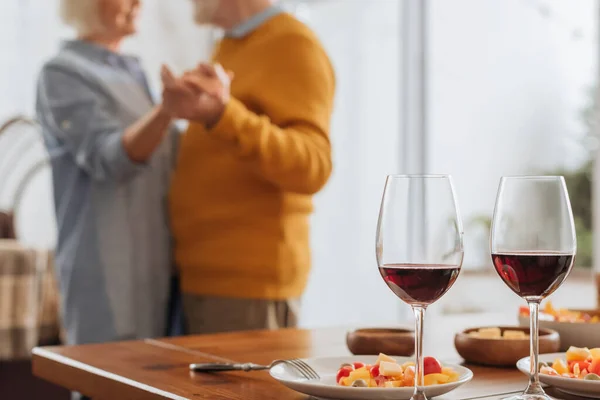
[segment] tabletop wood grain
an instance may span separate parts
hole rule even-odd
[[[34,350],[33,371],[36,376],[72,390],[80,392],[97,400],[121,399],[142,400],[182,399],[241,400],[306,400],[307,396],[296,393],[284,387],[271,378],[267,372],[202,374],[190,373],[188,364],[195,362],[219,362],[224,361],[268,363],[274,359],[285,358],[299,358],[349,355],[345,342],[346,328],[335,329],[262,331],[235,333],[67,347],[38,348]],[[439,399],[444,400],[492,399],[501,398],[525,389],[527,378],[515,369],[496,369],[469,365],[475,376],[471,382]],[[471,326],[478,325],[493,316],[476,318],[469,316],[440,319],[434,322],[438,329],[429,335],[425,352],[451,362],[461,362],[446,336]],[[500,325],[508,322],[494,316]]]

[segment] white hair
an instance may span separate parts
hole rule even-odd
[[[99,13],[99,0],[60,0],[60,14],[63,22],[74,29],[78,35],[87,35],[96,33],[102,29]]]

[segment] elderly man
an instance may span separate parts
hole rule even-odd
[[[153,103],[143,70],[137,59],[120,53],[120,46],[124,38],[135,33],[140,0],[60,0],[63,20],[77,31],[78,39],[65,42],[59,53],[44,65],[40,75],[37,96],[37,114],[51,159],[58,234],[56,261],[68,344],[78,344],[163,336],[167,333],[167,311],[173,265],[166,199],[175,157],[177,132],[171,128],[172,115],[162,106]]]
[[[182,141],[180,157],[171,192],[171,218],[175,241],[176,260],[181,271],[184,306],[188,327],[193,334],[249,329],[268,329],[295,326],[297,314],[297,301],[304,291],[310,271],[309,216],[312,211],[312,196],[326,184],[332,169],[329,133],[335,86],[334,72],[327,55],[314,33],[306,26],[267,0],[194,0],[197,23],[217,25],[225,30],[225,37],[218,46],[213,65],[203,65],[177,79],[166,68],[163,72],[165,106],[173,115],[192,121]]]

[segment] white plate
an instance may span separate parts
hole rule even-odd
[[[540,382],[553,387],[563,392],[579,396],[595,398],[600,399],[600,381],[588,381],[570,378],[560,377],[541,374],[539,376]],[[549,365],[553,363],[556,358],[560,358],[566,360],[566,353],[552,353],[550,354],[544,354],[539,356],[539,362],[545,362]],[[517,361],[517,368],[529,377],[530,363],[529,356]]]
[[[377,356],[355,356],[350,357],[313,358],[303,360],[308,364],[320,375],[321,379],[316,381],[310,381],[299,376],[293,368],[281,363],[270,370],[270,375],[284,385],[298,392],[319,398],[345,400],[409,400],[414,392],[414,387],[396,388],[363,388],[338,386],[334,380],[341,364],[345,363],[360,362],[368,364],[375,364]],[[450,367],[460,374],[459,380],[452,383],[428,386],[424,390],[427,397],[433,397],[445,394],[470,381],[474,374],[465,367],[449,364],[442,365]],[[395,357],[396,361],[401,364],[414,359],[406,357]]]

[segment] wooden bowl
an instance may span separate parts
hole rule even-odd
[[[481,327],[466,330],[455,335],[455,347],[459,354],[469,363],[499,367],[515,367],[517,361],[530,355],[530,350],[529,337],[522,339],[506,339],[502,338],[494,339],[482,338],[471,336],[468,333],[479,330]],[[560,337],[557,332],[549,329],[539,329],[539,354],[559,352],[560,344]],[[529,334],[529,328],[521,327],[505,327],[499,327],[502,333],[506,330],[522,331]]]
[[[559,333],[561,340],[561,345],[559,351],[566,351],[570,346],[591,348],[600,347],[600,323],[576,323],[568,322],[548,321],[540,319],[539,324],[540,328],[550,329]],[[529,326],[529,317],[525,316],[519,315],[519,324],[524,327]],[[593,316],[600,316],[600,310],[572,310],[583,312]]]
[[[414,330],[405,329],[369,328],[371,329],[360,329],[348,332],[346,339],[348,349],[355,355],[375,355],[382,353],[393,356],[410,356],[414,354],[414,339],[415,341]]]

